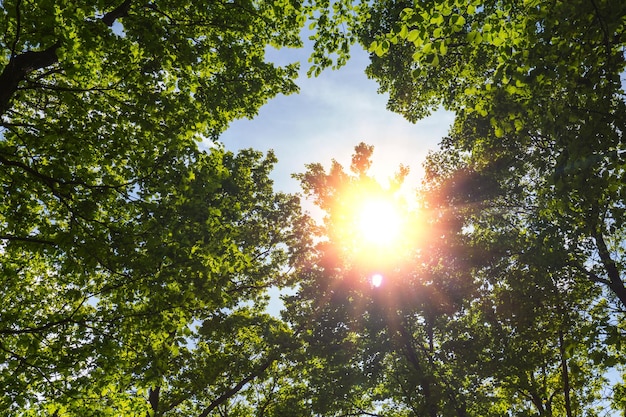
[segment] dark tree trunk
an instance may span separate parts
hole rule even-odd
[[[159,402],[160,394],[160,386],[157,386],[153,388],[150,388],[148,398],[149,403],[153,412],[154,416],[158,415]]]
[[[400,338],[400,344],[407,360],[411,364],[415,371],[420,377],[420,384],[422,391],[428,417],[438,417],[438,406],[433,394],[432,388],[434,383],[432,375],[425,372],[421,364],[417,353],[414,348],[411,335],[407,329],[401,321],[401,317],[395,313],[391,313],[389,319],[390,330],[397,333]]]
[[[572,417],[572,411],[570,394],[570,390],[569,373],[568,368],[565,348],[563,331],[559,329],[558,337],[559,339],[559,347],[561,362],[562,371],[563,387],[564,398],[565,406],[567,417]]]

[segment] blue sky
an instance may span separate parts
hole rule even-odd
[[[368,54],[357,47],[353,47],[352,57],[347,65],[338,70],[327,70],[315,79],[306,77],[308,50],[293,50],[271,51],[270,58],[275,62],[282,64],[297,61],[301,61],[300,92],[289,96],[279,96],[269,101],[252,120],[243,119],[234,122],[221,138],[226,148],[234,151],[245,148],[252,148],[263,151],[273,149],[279,161],[272,174],[276,191],[297,193],[301,191],[298,181],[290,177],[294,173],[304,172],[306,164],[319,162],[328,168],[333,158],[348,168],[354,148],[360,141],[374,146],[373,165],[370,172],[382,183],[394,175],[401,163],[410,167],[412,171],[405,184],[409,193],[419,185],[423,171],[421,165],[429,150],[435,150],[442,137],[446,135],[454,117],[450,112],[439,111],[415,124],[409,122],[399,115],[386,110],[387,95],[378,94],[376,82],[367,78],[364,72],[368,62]],[[270,290],[271,299],[268,311],[278,315],[283,303],[278,298],[280,291]],[[304,201],[304,209],[320,220],[319,212],[310,202]]]
[[[268,58],[278,63],[301,61],[300,93],[287,96],[279,96],[269,101],[253,120],[236,120],[221,138],[227,149],[236,150],[249,147],[264,151],[273,149],[277,155],[278,163],[272,175],[277,191],[300,192],[299,183],[291,178],[291,174],[305,171],[305,164],[318,162],[328,167],[333,158],[348,168],[355,145],[362,142],[375,146],[371,173],[383,182],[394,174],[401,163],[412,169],[408,182],[412,189],[418,185],[422,172],[421,164],[429,150],[435,150],[442,137],[446,135],[453,120],[452,114],[441,110],[416,124],[410,123],[400,116],[385,109],[387,96],[377,93],[377,82],[368,79],[364,73],[368,60],[367,53],[356,46],[352,49],[352,57],[347,65],[338,70],[327,70],[316,78],[308,78],[306,74],[308,53],[307,49],[270,51]]]

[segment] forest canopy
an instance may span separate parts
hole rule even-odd
[[[626,99],[625,95],[626,3],[617,0],[377,1],[272,0],[109,2],[8,0],[0,2],[0,343],[0,414],[24,416],[408,416],[592,416],[625,410],[626,216]],[[277,157],[254,150],[227,152],[218,138],[235,118],[254,117],[261,106],[278,94],[297,93],[298,63],[280,66],[266,60],[267,48],[301,48],[303,28],[308,28],[313,46],[309,74],[344,65],[355,42],[371,53],[366,72],[389,97],[388,108],[415,122],[441,106],[455,113],[454,126],[425,163],[425,182],[414,185],[418,208],[403,204],[395,193],[408,177],[404,166],[385,188],[368,172],[375,159],[373,146],[357,144],[350,167],[312,163],[296,174],[303,191],[326,215],[317,225],[300,208],[300,197],[275,191],[270,175]],[[370,200],[394,202],[380,217],[399,216],[394,246],[378,237],[369,241],[354,219],[365,215],[351,206]],[[267,313],[269,291],[288,287],[281,317]]]

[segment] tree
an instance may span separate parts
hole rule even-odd
[[[304,264],[300,271],[301,282],[298,293],[288,299],[287,318],[294,328],[303,329],[301,335],[307,354],[304,370],[314,413],[326,415],[376,415],[409,416],[418,415],[439,416],[498,415],[492,394],[486,385],[487,375],[480,371],[486,356],[488,337],[471,306],[480,298],[478,283],[471,274],[474,254],[463,242],[458,212],[451,210],[439,210],[441,206],[423,204],[418,212],[405,212],[408,221],[403,228],[405,234],[391,251],[377,246],[374,253],[363,243],[354,227],[355,206],[363,194],[385,195],[392,199],[408,170],[402,168],[388,190],[367,175],[373,147],[362,144],[356,147],[349,174],[335,161],[328,172],[319,164],[310,164],[306,173],[297,175],[306,193],[326,214],[314,256]],[[376,271],[384,276],[381,286],[371,283],[370,278]]]
[[[233,119],[253,116],[261,105],[276,94],[295,92],[296,66],[278,67],[264,60],[266,47],[298,46],[303,18],[297,2],[167,2],[40,2],[17,0],[0,4],[0,182],[3,188],[0,200],[0,300],[0,383],[3,387],[0,406],[9,415],[213,415],[268,370],[288,347],[290,329],[264,312],[268,288],[285,284],[285,265],[300,255],[306,222],[300,215],[297,198],[273,192],[269,174],[276,158],[253,151],[225,152],[215,140]],[[213,140],[208,151],[198,151],[197,139]]]
[[[593,242],[593,248],[576,262],[587,278],[610,289],[622,305],[626,304],[626,293],[622,269],[623,257],[620,243],[623,239],[624,193],[623,137],[626,109],[621,78],[626,62],[623,53],[626,40],[623,17],[626,11],[621,1],[596,1],[556,4],[539,0],[522,2],[502,1],[465,3],[445,1],[418,3],[390,0],[351,6],[351,21],[362,29],[357,32],[359,41],[371,51],[371,64],[366,72],[379,81],[381,90],[390,94],[388,107],[414,121],[441,105],[457,113],[457,131],[450,151],[470,152],[485,164],[507,164],[524,154],[535,170],[543,170],[546,176],[544,199],[552,201],[551,212],[574,241]],[[318,21],[320,43],[332,51],[333,20]],[[471,133],[478,123],[485,127],[479,132]],[[593,268],[584,267],[594,257]]]
[[[189,150],[185,155],[155,169],[156,173],[127,187],[104,193],[108,198],[93,209],[91,218],[71,211],[75,199],[46,210],[46,221],[37,232],[46,234],[48,240],[9,240],[3,247],[2,275],[5,285],[3,293],[2,384],[5,388],[2,399],[6,410],[26,410],[39,415],[43,410],[60,415],[131,414],[148,409],[151,416],[176,413],[204,415],[240,391],[248,381],[262,375],[288,346],[289,329],[263,312],[269,286],[285,285],[282,269],[289,258],[296,257],[300,201],[293,197],[274,193],[268,176],[274,161],[250,150],[235,156],[216,148],[209,153]],[[41,202],[55,201],[54,195],[39,195]]]
[[[492,339],[488,349],[497,351],[495,366],[488,371],[509,399],[512,409],[548,415],[579,415],[583,413],[596,413],[598,408],[610,406],[600,400],[607,383],[603,375],[620,360],[619,328],[611,317],[616,312],[608,307],[602,289],[581,275],[579,266],[569,260],[581,255],[570,244],[567,232],[559,229],[559,225],[541,215],[544,202],[528,184],[541,179],[533,176],[534,169],[510,169],[511,165],[495,163],[486,170],[468,153],[450,152],[445,146],[449,139],[444,142],[444,149],[432,154],[427,161],[427,195],[446,202],[450,210],[460,210],[465,235],[481,256],[473,273],[483,282],[485,298],[479,303],[478,320],[491,327]],[[531,164],[528,160],[519,159],[514,165]]]
[[[590,311],[607,309],[592,320],[597,332],[607,351],[620,352],[607,363],[612,364],[623,355],[623,315],[626,304],[626,279],[624,273],[624,197],[625,189],[624,141],[626,102],[623,88],[626,5],[617,1],[555,2],[540,1],[407,2],[391,0],[353,5],[351,18],[355,26],[362,25],[357,38],[371,52],[371,63],[366,72],[390,95],[388,107],[415,121],[440,105],[457,113],[451,135],[442,142],[442,154],[454,166],[446,173],[457,182],[475,178],[486,190],[497,184],[496,194],[479,196],[480,207],[489,209],[466,214],[464,226],[472,231],[477,244],[498,249],[499,260],[506,264],[512,253],[535,253],[553,261],[549,275],[557,274],[572,280],[560,294],[595,294],[596,299],[585,307]],[[527,260],[522,264],[543,272],[534,277],[540,281],[546,266]],[[495,281],[507,283],[507,271],[491,269]],[[319,40],[332,51],[331,38],[320,28]],[[333,34],[332,19],[318,25]],[[526,232],[532,239],[505,239]],[[470,196],[476,193],[471,187],[461,191]],[[436,155],[431,164],[442,163]],[[589,289],[589,283],[602,291]]]
[[[265,47],[298,46],[301,21],[292,4],[230,2],[165,2],[140,4],[129,0],[112,7],[104,2],[67,3],[16,1],[2,2],[0,69],[0,160],[4,190],[3,213],[16,213],[3,219],[0,237],[5,241],[49,241],[40,214],[53,210],[37,198],[48,195],[60,205],[69,205],[71,199],[82,203],[71,205],[72,211],[88,218],[94,217],[93,210],[118,190],[128,189],[194,147],[194,140],[215,138],[235,118],[254,115],[259,106],[275,94],[294,92],[295,66],[280,68],[264,61]]]
[[[56,126],[59,133],[73,128],[74,136],[84,128],[86,136],[102,125],[110,126],[109,135],[114,136],[132,127],[138,132],[151,132],[171,136],[192,132],[205,135],[218,133],[234,118],[253,115],[261,104],[277,93],[290,93],[297,89],[291,80],[295,75],[295,67],[280,68],[264,61],[265,47],[300,46],[299,31],[302,21],[295,4],[288,2],[158,2],[138,3],[128,0],[114,6],[102,2],[66,3],[17,1],[3,2],[1,72],[0,110],[5,131],[19,127],[49,131]],[[146,120],[145,114],[157,114],[159,121]],[[110,109],[119,109],[112,122]],[[46,129],[41,125],[42,112],[46,117]],[[75,121],[71,124],[65,123],[68,117]]]
[[[595,415],[601,407],[610,408],[603,396],[606,370],[617,363],[619,355],[606,346],[607,333],[618,330],[611,323],[609,311],[597,300],[602,292],[589,281],[578,282],[578,269],[562,267],[559,254],[542,245],[541,218],[534,223],[520,213],[502,210],[509,183],[500,184],[482,172],[474,171],[459,155],[443,151],[430,156],[425,185],[419,192],[419,210],[408,213],[415,227],[403,246],[394,248],[392,260],[376,258],[363,247],[353,226],[355,194],[386,192],[368,174],[373,149],[363,144],[357,146],[349,174],[335,161],[328,172],[320,164],[309,164],[307,172],[298,175],[306,194],[324,210],[325,216],[316,251],[301,267],[299,292],[288,298],[285,318],[297,328],[306,353],[302,368],[306,397],[311,399],[311,414],[336,415],[444,416],[555,415]],[[384,274],[383,283],[377,287],[368,281],[374,271]]]

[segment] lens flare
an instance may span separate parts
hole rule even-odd
[[[383,276],[380,274],[374,274],[371,278],[371,282],[374,287],[380,287],[382,284],[383,280]]]

